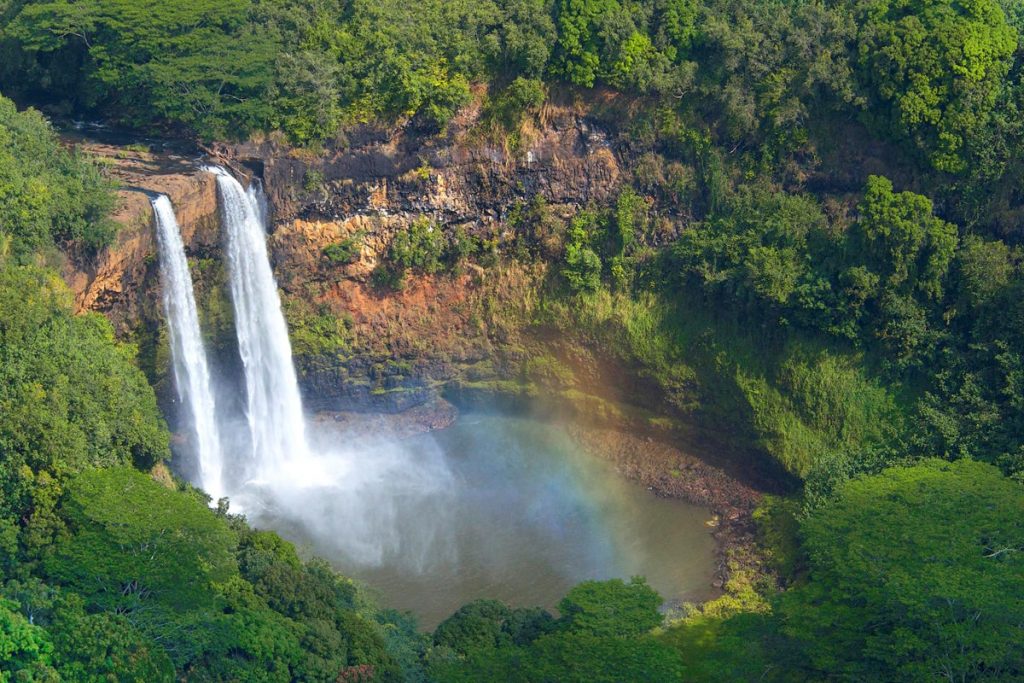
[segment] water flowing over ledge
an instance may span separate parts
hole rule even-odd
[[[152,200],[163,281],[163,303],[168,322],[173,370],[179,400],[187,406],[194,438],[198,469],[199,485],[216,500],[225,493],[223,483],[223,454],[209,364],[202,339],[194,291],[187,259],[173,207],[167,195],[161,195]]]
[[[245,372],[247,438],[233,438],[234,443],[249,442],[248,457],[228,464],[228,490],[234,510],[243,511],[256,525],[297,527],[319,544],[361,565],[394,564],[422,572],[432,556],[444,552],[447,502],[452,493],[451,474],[435,448],[414,452],[390,440],[370,450],[355,435],[311,441],[299,391],[288,332],[266,246],[266,203],[258,181],[245,188],[223,168],[207,167],[216,176],[221,202],[229,280],[239,352]]]
[[[571,445],[560,428],[527,421],[466,417],[444,433],[402,439],[385,429],[351,430],[308,419],[304,413],[287,327],[267,247],[267,211],[260,184],[254,181],[247,189],[223,168],[207,167],[218,186],[224,249],[245,398],[243,406],[214,408],[205,356],[202,374],[190,363],[183,369],[204,378],[211,401],[195,427],[224,447],[224,456],[214,474],[205,471],[202,453],[197,483],[212,494],[230,496],[232,511],[243,512],[255,526],[274,529],[305,544],[344,571],[385,591],[388,604],[412,610],[432,625],[469,599],[498,596],[514,604],[551,606],[577,581],[645,573],[671,602],[703,596],[710,583],[712,540],[704,524],[706,512],[681,502],[658,499]],[[192,320],[167,315],[175,339],[184,327],[202,350],[194,303]],[[187,261],[181,248],[174,297],[191,290]],[[174,375],[185,387],[189,374]]]
[[[251,185],[247,192],[225,169],[210,167],[216,175],[222,204],[223,226],[226,233],[227,258],[239,351],[243,362],[248,401],[247,414],[252,450],[251,477],[260,481],[289,461],[303,461],[307,454],[303,409],[294,367],[288,333],[266,247],[265,213],[257,184]]]

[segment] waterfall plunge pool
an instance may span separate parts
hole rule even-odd
[[[313,472],[292,471],[281,480],[254,486],[242,499],[246,514],[257,527],[273,528],[311,554],[324,557],[340,571],[367,584],[385,606],[414,612],[423,628],[432,628],[462,605],[477,598],[494,598],[516,606],[556,607],[558,600],[578,581],[642,575],[670,604],[711,598],[715,547],[707,522],[710,512],[678,500],[661,498],[617,473],[611,464],[585,451],[556,424],[518,417],[467,414],[446,430],[400,439],[333,433],[322,428],[309,435],[315,451],[335,453],[318,461]]]
[[[441,432],[402,439],[367,429],[345,432],[306,422],[285,321],[266,247],[267,203],[258,182],[246,189],[222,167],[206,167],[217,178],[239,355],[243,363],[247,406],[242,413],[215,399],[184,248],[168,198],[154,201],[177,386],[197,439],[190,478],[218,498],[222,493],[258,527],[274,529],[379,592],[382,604],[415,613],[428,629],[474,598],[495,598],[516,606],[552,607],[578,581],[644,575],[669,603],[709,597],[714,551],[703,510],[678,501],[661,499],[618,476],[610,465],[586,453],[558,426],[518,417],[468,415]]]
[[[611,466],[583,452],[558,426],[515,417],[465,416],[447,430],[402,440],[368,428],[341,433],[322,424],[306,424],[286,326],[266,246],[267,210],[260,183],[244,187],[222,167],[207,167],[217,178],[239,355],[243,363],[247,406],[243,413],[193,407],[192,413],[208,413],[232,456],[214,468],[215,457],[199,457],[199,484],[213,491],[222,489],[255,526],[274,529],[379,592],[382,604],[414,612],[429,629],[463,604],[478,598],[495,598],[517,606],[553,607],[574,584],[584,580],[643,575],[670,602],[708,597],[715,552],[702,509],[660,498],[618,476]],[[185,367],[178,388],[206,372],[197,354],[175,353]],[[196,421],[197,435],[215,436]]]

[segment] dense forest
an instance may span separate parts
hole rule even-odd
[[[1024,679],[1024,117],[1024,4],[1019,0],[338,0],[192,0],[0,0],[0,309],[0,681],[654,681],[689,680],[1011,681]],[[361,587],[269,532],[258,531],[167,471],[170,435],[135,354],[97,314],[76,315],[57,271],[63,249],[100,250],[115,237],[113,186],[95,162],[61,145],[46,118],[84,119],[197,140],[268,137],[312,151],[345,144],[347,131],[366,123],[442,137],[462,108],[478,103],[480,135],[515,149],[524,128],[554,98],[577,100],[610,129],[632,167],[618,198],[561,221],[539,196],[509,217],[518,238],[487,251],[486,258],[551,262],[555,273],[539,315],[549,325],[588,330],[612,352],[642,364],[678,408],[738,433],[796,484],[788,497],[767,497],[756,515],[766,564],[756,570],[736,564],[722,597],[667,622],[658,611],[661,600],[642,580],[582,583],[565,596],[556,615],[485,600],[466,605],[428,635],[409,616],[379,608]],[[382,286],[399,287],[405,271],[438,272],[447,261],[485,256],[453,236],[423,229],[392,245]],[[705,387],[702,406],[688,405],[692,383]],[[340,244],[328,257],[346,260],[350,248]],[[866,147],[886,163],[862,163]]]

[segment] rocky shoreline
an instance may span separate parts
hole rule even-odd
[[[752,514],[765,493],[731,476],[722,469],[677,446],[654,438],[621,430],[569,422],[568,431],[588,452],[612,462],[618,472],[627,478],[639,482],[657,495],[679,499],[710,510],[713,516],[708,523],[716,545],[713,587],[720,595],[730,576],[730,558],[741,558],[744,565],[760,565],[756,525]]]

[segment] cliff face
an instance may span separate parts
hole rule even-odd
[[[157,154],[104,144],[86,142],[81,146],[108,167],[121,188],[118,194],[119,204],[113,217],[122,226],[113,245],[97,254],[67,252],[62,274],[73,291],[77,310],[90,310],[103,313],[110,319],[119,335],[127,335],[147,314],[147,310],[158,286],[157,249],[150,198],[158,194],[167,194],[174,205],[184,240],[191,254],[216,252],[219,248],[219,221],[215,180],[208,174],[199,172],[189,159],[174,155]]]
[[[473,111],[463,115],[443,137],[367,129],[354,132],[345,144],[314,154],[273,143],[214,146],[203,156],[154,154],[92,144],[88,148],[106,159],[123,187],[117,219],[124,226],[115,244],[94,256],[69,254],[64,274],[73,289],[78,307],[103,312],[120,335],[139,344],[140,364],[152,380],[173,426],[174,408],[150,195],[165,192],[174,204],[191,266],[203,330],[215,370],[225,377],[240,377],[223,252],[215,178],[197,169],[203,161],[223,164],[241,176],[261,178],[272,209],[270,248],[307,409],[318,411],[412,411],[423,424],[446,420],[431,399],[442,396],[460,405],[507,405],[568,413],[605,426],[628,427],[639,453],[649,448],[646,433],[670,434],[675,445],[744,477],[752,461],[743,445],[724,444],[696,420],[687,404],[701,390],[683,377],[667,388],[649,371],[611,353],[610,344],[551,321],[545,289],[555,282],[565,226],[587,204],[609,206],[635,162],[603,129],[572,108],[548,108],[513,150],[473,136]],[[403,279],[381,278],[393,264],[387,253],[397,236],[407,235],[426,220],[448,249],[458,240],[470,244],[470,258],[446,259],[437,272],[410,269]],[[662,209],[655,234],[670,239],[686,221]],[[544,199],[544,220],[521,220],[539,196]],[[244,392],[228,383],[219,400],[244,401]]]
[[[304,282],[339,281],[366,282],[396,232],[407,229],[414,219],[426,216],[446,231],[462,228],[473,234],[504,240],[512,238],[505,218],[515,206],[540,194],[565,216],[589,202],[607,200],[617,189],[622,172],[605,133],[571,110],[551,108],[545,115],[545,126],[530,131],[529,144],[514,151],[473,138],[469,130],[475,112],[465,112],[444,137],[424,137],[411,132],[367,128],[355,131],[345,146],[316,155],[273,143],[213,147],[207,156],[244,176],[261,176],[273,210],[272,248],[277,276],[289,294]],[[216,184],[212,176],[199,170],[201,157],[139,151],[136,145],[126,147],[75,139],[71,141],[100,159],[121,187],[114,219],[122,225],[115,244],[97,254],[68,253],[63,275],[73,289],[78,309],[100,311],[112,319],[120,331],[138,320],[138,296],[144,293],[146,275],[157,253],[149,197],[162,192],[172,199],[189,255],[218,256],[220,245]],[[321,257],[323,247],[355,234],[362,236],[359,259],[340,270]]]
[[[547,107],[536,126],[522,133],[514,150],[480,138],[471,128],[478,113],[470,108],[454,120],[445,136],[425,136],[409,130],[356,129],[341,147],[316,156],[267,143],[260,145],[219,146],[211,150],[217,155],[246,164],[262,176],[278,222],[296,219],[340,221],[356,216],[404,216],[408,214],[427,214],[446,226],[465,224],[481,226],[498,224],[517,201],[541,194],[553,204],[579,205],[606,198],[617,187],[621,169],[606,132],[588,121],[581,113],[568,108]]]
[[[655,409],[658,392],[573,340],[561,340],[532,325],[535,305],[556,253],[509,261],[494,255],[514,248],[524,227],[510,217],[540,195],[554,222],[562,226],[587,203],[606,204],[617,194],[624,167],[607,132],[570,107],[548,107],[512,149],[475,136],[473,110],[465,111],[444,136],[423,136],[408,131],[356,130],[344,144],[315,155],[273,143],[214,146],[208,155],[241,175],[260,175],[273,210],[270,250],[289,322],[302,386],[309,407],[322,410],[373,409],[402,410],[443,392],[466,402],[497,394],[514,399],[569,395],[582,412],[624,414],[620,402]],[[160,388],[166,363],[158,296],[159,280],[148,192],[166,192],[173,201],[193,268],[206,338],[225,366],[233,362],[233,338],[224,282],[215,181],[190,159],[93,145],[90,150],[109,158],[124,188],[117,218],[125,226],[115,245],[93,258],[71,256],[65,273],[80,307],[104,312],[122,335],[133,334],[143,351],[143,365]],[[388,248],[397,235],[426,219],[450,244],[455,235],[473,245],[474,257],[432,274],[410,272],[399,286],[379,282]],[[324,248],[345,243],[352,253],[341,259],[328,257]]]
[[[444,136],[426,136],[403,130],[359,129],[335,148],[314,154],[273,143],[213,146],[208,155],[241,175],[260,175],[272,208],[271,256],[291,328],[296,360],[308,406],[325,410],[364,408],[399,410],[421,402],[445,389],[467,391],[500,382],[505,393],[535,393],[537,388],[522,380],[524,359],[537,353],[527,321],[548,268],[543,259],[522,263],[490,258],[499,247],[505,250],[518,239],[509,215],[538,196],[544,197],[553,216],[564,222],[587,203],[607,203],[617,192],[623,170],[607,133],[573,109],[548,107],[514,150],[478,137],[472,132],[476,112],[467,109]],[[215,190],[210,177],[190,171],[130,179],[125,183],[169,193],[175,203],[189,254],[195,258],[194,277],[210,343],[226,357],[232,344],[225,315],[217,234],[207,226],[217,218]],[[144,276],[146,258],[154,253],[148,218],[143,231],[129,216],[149,207],[126,191],[126,208],[118,217],[128,225],[118,245],[99,257],[97,284],[81,291],[84,303],[128,324],[146,321],[145,311],[124,292],[143,292],[135,297],[152,300],[153,283]],[[433,275],[410,272],[400,287],[382,286],[373,275],[384,268],[388,248],[395,236],[426,219],[449,241],[458,233],[479,252],[473,259]],[[324,249],[342,243],[348,243],[354,252],[348,259],[329,259]],[[71,272],[69,281],[86,280],[81,273]]]
[[[529,131],[528,141],[515,151],[474,139],[469,131],[474,112],[467,112],[443,138],[365,131],[356,133],[346,148],[311,159],[272,146],[225,148],[216,151],[261,172],[275,213],[271,250],[293,328],[340,320],[339,346],[313,349],[295,334],[297,363],[309,403],[324,410],[370,405],[376,408],[400,409],[425,399],[446,384],[506,380],[519,376],[529,337],[523,327],[546,270],[545,264],[464,265],[442,275],[409,275],[401,288],[381,286],[373,278],[394,236],[409,230],[414,221],[428,219],[449,238],[458,233],[482,250],[508,246],[517,238],[509,214],[538,195],[544,197],[554,214],[566,219],[588,202],[607,202],[617,190],[622,170],[606,133],[569,109],[548,109],[542,127]],[[348,263],[340,263],[325,256],[325,248],[348,241],[356,252]]]

